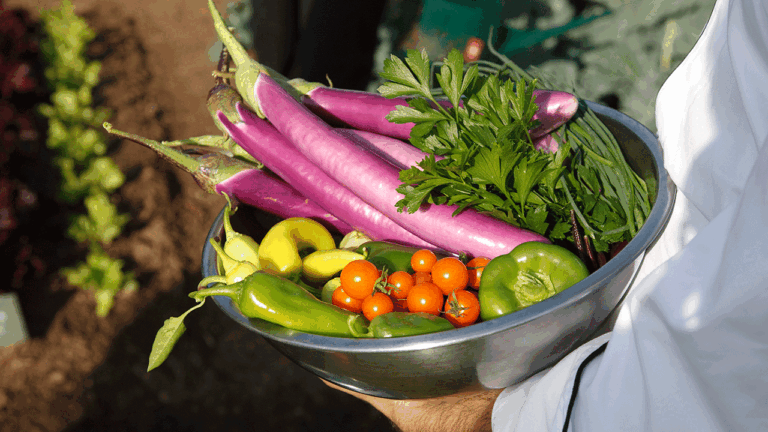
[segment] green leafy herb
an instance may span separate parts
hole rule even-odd
[[[398,123],[414,122],[410,142],[430,155],[414,167],[401,171],[399,192],[405,196],[397,204],[399,211],[415,212],[426,203],[457,205],[457,213],[470,207],[510,223],[542,234],[553,240],[573,239],[569,212],[573,209],[582,228],[598,251],[606,251],[612,242],[632,239],[651,209],[646,184],[627,164],[614,138],[594,114],[582,106],[577,117],[553,133],[560,145],[556,153],[545,153],[536,149],[528,131],[538,124],[532,118],[538,109],[532,92],[541,84],[539,79],[510,66],[507,58],[503,65],[475,64],[465,65],[459,50],[453,50],[437,69],[432,67],[425,51],[409,50],[404,60],[393,56],[386,61],[381,76],[387,80],[378,91],[388,97],[409,96],[409,105],[399,107],[388,115],[389,120]],[[441,94],[452,103],[452,109],[437,104],[436,96]],[[440,88],[432,88],[433,77]],[[435,155],[444,156],[437,161]]]

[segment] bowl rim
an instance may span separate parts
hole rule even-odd
[[[214,295],[213,300],[226,314],[246,327],[268,339],[299,348],[350,353],[389,353],[415,351],[458,344],[473,339],[481,339],[533,321],[557,309],[565,308],[590,295],[621,270],[644,256],[645,251],[658,240],[670,218],[675,198],[676,189],[663,164],[663,151],[656,135],[638,121],[615,109],[590,101],[584,101],[594,112],[624,125],[644,143],[653,156],[658,191],[648,219],[628,245],[605,265],[581,281],[558,294],[514,313],[491,320],[452,330],[430,334],[387,339],[362,339],[334,337],[305,333],[286,329],[285,334],[275,334],[258,328],[250,321],[262,321],[257,319],[250,319],[240,314],[230,298]],[[204,277],[215,273],[215,252],[207,240],[219,236],[226,206],[213,222],[204,245],[202,261],[202,272]],[[624,294],[629,290],[634,281],[630,281]],[[636,268],[632,278],[638,273]]]

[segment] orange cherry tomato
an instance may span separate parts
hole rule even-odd
[[[409,310],[407,304],[407,299],[396,299],[392,298],[393,304],[393,310],[397,312],[409,312]]]
[[[370,296],[374,291],[375,284],[380,276],[380,272],[372,262],[365,260],[358,260],[348,263],[342,270],[340,276],[340,283],[345,292],[351,297],[361,301]]]
[[[469,278],[468,285],[475,289],[479,288],[480,281],[482,273],[485,267],[491,260],[485,257],[476,257],[469,261],[466,266],[468,270],[469,274]]]
[[[472,324],[476,322],[480,313],[480,304],[476,295],[470,291],[464,290],[458,290],[452,292],[447,298],[444,307],[444,317],[456,327],[464,327]]]
[[[368,297],[362,301],[362,311],[364,315],[368,320],[372,320],[379,315],[391,312],[394,310],[394,305],[392,299],[382,292],[375,292],[373,295]]]
[[[434,252],[430,250],[426,249],[422,249],[417,251],[412,255],[411,260],[411,266],[414,272],[429,272],[434,264],[437,262],[437,258]]]
[[[351,297],[340,287],[333,291],[332,298],[332,304],[333,304],[339,307],[355,313],[358,313],[362,311],[362,301]]]
[[[415,285],[426,282],[432,282],[432,278],[431,273],[427,272],[415,272],[412,276]]]
[[[448,257],[438,260],[431,269],[432,282],[439,287],[444,295],[450,295],[451,292],[466,288],[469,280],[469,273],[466,266],[458,259],[454,257]]]
[[[390,290],[390,296],[394,299],[405,299],[412,288],[415,284],[412,276],[408,273],[404,271],[396,271],[389,276],[387,280],[387,286]]]
[[[430,282],[426,282],[414,286],[411,290],[407,298],[407,305],[410,312],[423,312],[435,315],[439,315],[443,304],[443,294],[439,287]]]

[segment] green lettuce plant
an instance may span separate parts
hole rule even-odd
[[[96,311],[99,316],[106,316],[112,307],[115,295],[119,290],[136,289],[137,283],[131,273],[123,273],[123,261],[110,257],[103,248],[120,235],[129,215],[120,214],[109,196],[124,183],[124,175],[110,157],[106,156],[107,145],[100,129],[101,124],[109,118],[110,112],[106,109],[93,107],[92,92],[99,79],[101,63],[86,59],[85,50],[95,36],[95,32],[74,11],[74,7],[69,0],[64,0],[58,8],[42,12],[41,18],[45,35],[41,48],[47,63],[45,76],[52,91],[51,103],[39,105],[39,112],[48,118],[49,125],[46,145],[56,152],[55,163],[59,169],[62,181],[58,196],[65,202],[73,205],[82,203],[86,212],[73,217],[67,233],[73,240],[87,245],[88,251],[85,261],[61,272],[70,284],[93,292],[97,303]]]

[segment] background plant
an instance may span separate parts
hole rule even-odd
[[[132,274],[123,272],[123,262],[108,255],[103,248],[120,235],[130,215],[120,214],[110,196],[124,183],[124,175],[107,154],[107,144],[99,128],[110,115],[107,109],[93,107],[92,91],[98,83],[101,64],[97,61],[89,61],[85,54],[87,46],[95,37],[95,33],[84,20],[75,14],[73,5],[67,0],[57,9],[42,12],[41,17],[44,33],[41,49],[46,63],[45,77],[52,92],[51,103],[39,105],[39,112],[47,118],[49,123],[46,145],[57,152],[54,161],[61,174],[59,197],[64,203],[80,206],[86,211],[73,217],[67,233],[74,240],[85,245],[88,250],[85,261],[73,267],[63,269],[62,273],[71,285],[93,291],[97,302],[96,312],[100,316],[107,315],[113,304],[114,295],[122,289],[135,289],[137,284]]]

